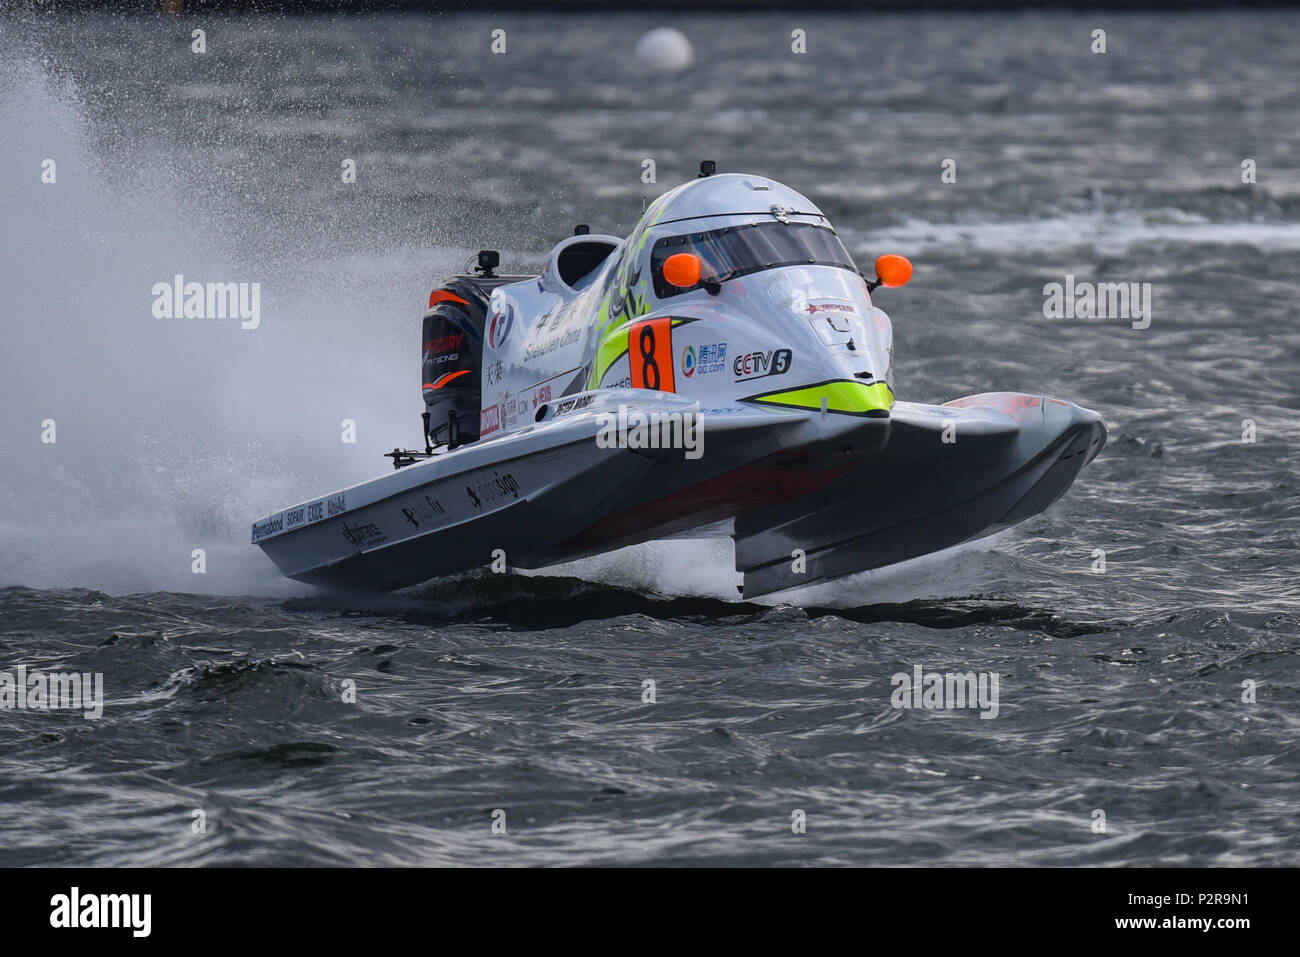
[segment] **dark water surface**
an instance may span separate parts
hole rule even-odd
[[[1300,864],[1299,642],[1300,240],[1300,15],[1236,14],[674,17],[695,44],[695,66],[672,77],[647,72],[630,54],[655,17],[65,18],[0,19],[0,252],[0,403],[0,668],[104,673],[105,715],[0,710],[0,864]],[[662,543],[538,575],[467,575],[382,598],[325,596],[282,581],[246,538],[254,516],[382,472],[380,451],[417,441],[418,319],[430,286],[482,245],[500,248],[507,265],[531,266],[577,222],[625,233],[649,196],[689,177],[702,157],[785,181],[823,205],[861,264],[886,251],[914,258],[914,282],[876,299],[894,317],[899,398],[929,402],[996,388],[1055,394],[1103,412],[1112,440],[1060,503],[997,540],[760,604],[739,603],[725,545]],[[263,283],[263,326],[163,324],[149,315],[151,284],[176,274]],[[998,673],[999,716],[894,709],[890,676],[914,668]],[[1153,321],[1043,319],[1043,284],[1079,280],[1152,283]],[[495,27],[507,29],[508,55],[486,52]],[[358,421],[358,444],[339,443],[341,419]],[[189,52],[192,27],[207,28],[207,54]],[[807,30],[808,54],[789,53],[791,29]],[[40,183],[42,159],[58,160],[57,184]],[[340,182],[341,159],[357,160],[357,183]],[[58,421],[57,444],[39,442],[44,419]],[[1096,27],[1107,29],[1108,53],[1089,52]],[[1242,160],[1255,160],[1258,183],[1242,184]],[[656,160],[658,183],[640,181],[645,158]],[[957,183],[939,181],[947,158],[956,159]]]

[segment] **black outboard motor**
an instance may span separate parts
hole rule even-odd
[[[481,361],[486,304],[481,291],[471,285],[472,281],[456,277],[430,295],[430,307],[423,318],[422,339],[422,391],[429,417],[428,436],[432,444],[453,447],[478,440],[479,434],[481,390],[480,385]]]
[[[426,406],[426,444],[454,447],[479,440],[480,428],[482,358],[485,326],[491,292],[499,285],[531,277],[498,275],[493,271],[499,265],[499,254],[491,249],[478,252],[476,275],[456,275],[431,293],[422,328],[422,391]]]

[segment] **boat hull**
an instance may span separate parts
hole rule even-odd
[[[447,452],[360,485],[273,514],[254,524],[253,539],[288,577],[326,587],[389,590],[477,567],[539,567],[661,538],[732,536],[747,598],[898,562],[984,535],[1042,511],[1060,496],[1106,440],[1100,415],[1061,400],[1007,393],[968,397],[940,407],[898,402],[890,416],[862,417],[832,413],[731,407],[709,411],[676,395],[607,388],[575,397],[580,412],[558,416],[553,409],[528,429]],[[599,441],[618,409],[700,416],[702,445],[694,457],[681,448],[630,448]]]

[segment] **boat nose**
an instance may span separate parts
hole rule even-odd
[[[1108,438],[1108,429],[1104,420],[1100,413],[1078,406],[1074,406],[1077,421],[1086,427],[1087,449],[1084,464],[1090,463],[1100,452],[1105,445]]]
[[[1047,416],[1046,422],[1061,434],[1069,436],[1068,446],[1063,449],[1059,459],[1063,461],[1081,457],[1080,467],[1092,461],[1104,446],[1108,437],[1108,429],[1101,414],[1093,410],[1059,399],[1044,397],[1044,410]]]

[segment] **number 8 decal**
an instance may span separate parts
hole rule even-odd
[[[670,316],[637,322],[629,327],[628,338],[628,356],[633,387],[670,392],[675,392],[671,323]]]
[[[653,326],[648,324],[641,327],[639,338],[639,348],[641,359],[642,377],[642,387],[655,390],[659,389],[661,377],[659,368],[654,356],[654,345],[655,339]]]

